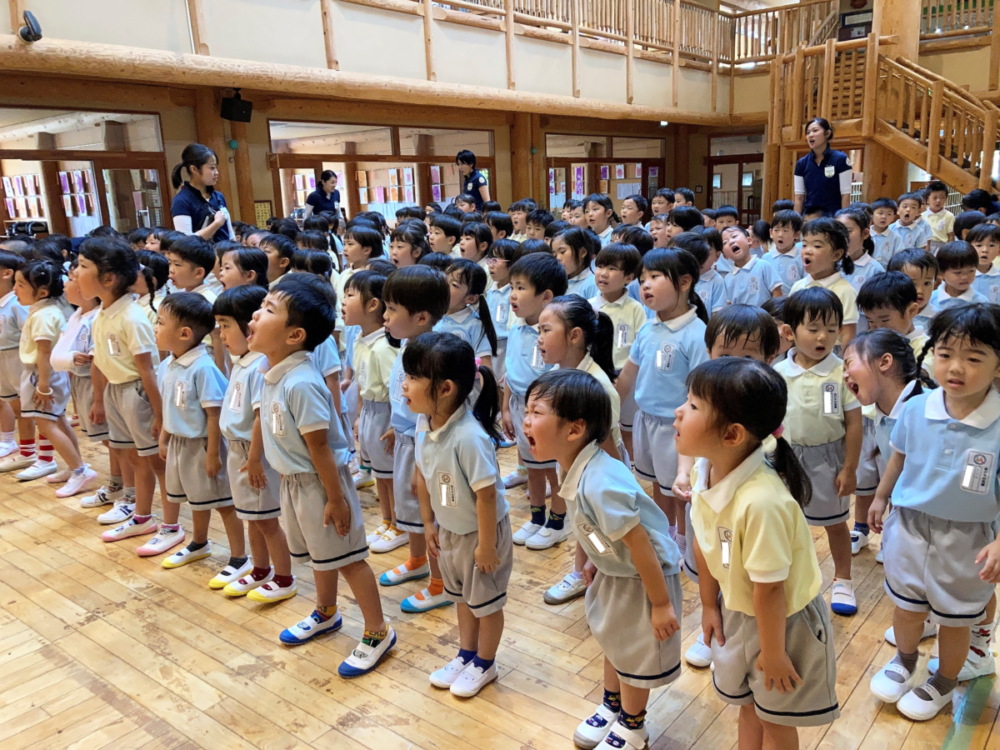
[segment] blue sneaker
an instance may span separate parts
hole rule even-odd
[[[834,579],[831,598],[831,610],[838,615],[847,616],[851,616],[857,613],[858,609],[856,599],[851,581],[846,581],[838,579]]]
[[[389,626],[386,638],[376,645],[372,645],[368,638],[363,638],[348,657],[341,664],[338,669],[338,673],[341,677],[350,678],[361,676],[375,669],[387,653],[396,644],[396,635],[393,629]]]
[[[381,574],[379,581],[380,585],[385,586],[394,586],[412,580],[417,580],[425,578],[430,575],[429,563],[425,564],[411,571],[404,564]]]
[[[323,621],[316,610],[310,616],[280,633],[279,640],[286,645],[301,645],[311,640],[322,633],[335,631],[340,629],[342,625],[342,617],[338,611],[336,617]]]
[[[401,610],[405,612],[414,614],[426,612],[436,608],[447,606],[453,603],[443,592],[437,595],[431,595],[428,589],[425,588],[415,595],[411,595],[401,602]]]

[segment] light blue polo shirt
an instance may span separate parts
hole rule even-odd
[[[889,230],[898,236],[903,249],[914,248],[926,249],[927,244],[932,237],[933,230],[928,222],[921,216],[909,226],[903,226],[898,220],[889,226]]]
[[[506,367],[506,382],[510,387],[513,394],[523,397],[532,382],[546,372],[553,369],[554,365],[545,365],[537,346],[539,332],[537,326],[521,324],[509,331],[505,363]]]
[[[298,351],[272,367],[265,373],[259,404],[265,455],[269,464],[282,475],[305,473],[315,474],[316,470],[302,434],[327,429],[327,440],[337,466],[346,465],[350,455],[339,417],[334,409],[332,397],[322,377],[310,360],[307,351]]]
[[[982,404],[964,419],[957,420],[948,415],[942,388],[919,395],[906,402],[891,435],[891,447],[906,457],[903,470],[892,493],[892,505],[918,510],[934,517],[961,522],[994,522],[1000,513],[998,498],[997,464],[1000,453],[1000,396],[992,387]]]
[[[265,356],[258,352],[248,352],[240,357],[233,357],[231,373],[220,416],[220,426],[224,437],[228,440],[250,441],[255,417],[254,405],[260,403],[260,395],[264,380],[264,373],[268,364]]]
[[[880,454],[883,460],[887,462],[892,455],[891,438],[892,432],[909,397],[916,385],[917,381],[912,381],[904,387],[892,409],[888,415],[882,412],[875,403],[875,435]]]
[[[701,274],[696,285],[696,292],[701,298],[710,314],[714,313],[726,306],[726,281],[715,269],[710,269],[707,273]],[[647,307],[647,312],[651,312]]]
[[[990,270],[985,274],[977,271],[977,275],[973,283],[972,288],[978,293],[986,297],[989,302],[993,304],[1000,303],[1000,270],[991,265]]]
[[[510,305],[509,300],[512,286],[508,283],[502,289],[494,286],[487,291],[487,302],[498,340],[506,340],[508,336],[508,329],[510,321]]]
[[[905,248],[899,235],[887,228],[885,234],[879,234],[872,230],[870,236],[875,246],[874,259],[885,267],[896,253]]]
[[[331,335],[326,339],[310,353],[310,357],[314,365],[324,378],[335,373],[339,373],[342,369],[342,364],[337,347],[336,339]]]
[[[344,343],[344,356],[343,360],[349,363],[353,362],[353,355],[354,343],[361,333],[361,326],[345,326],[341,339]]]
[[[789,295],[792,286],[805,276],[804,268],[801,257],[801,246],[797,243],[788,253],[780,253],[776,248],[769,251],[761,258],[775,270],[781,282],[783,296]]]
[[[627,287],[628,295],[644,306],[647,319],[653,319],[657,313],[644,305],[641,296],[641,285],[639,280],[635,278]],[[720,280],[723,277],[719,276]]]
[[[734,266],[733,262],[726,258],[720,253],[715,265],[715,270],[724,277],[727,277],[733,270],[735,266]]]
[[[227,385],[225,376],[218,369],[204,344],[200,344],[178,358],[169,355],[158,367],[157,380],[163,404],[163,429],[171,435],[188,438],[200,438],[208,436],[206,407],[222,407]]]
[[[454,314],[445,315],[434,327],[434,331],[440,333],[449,333],[455,335],[472,346],[476,357],[492,356],[492,351],[482,322],[471,306],[467,306]]]
[[[938,288],[934,290],[931,296],[929,304],[933,306],[936,311],[939,312],[963,305],[970,304],[988,303],[989,299],[976,290],[974,285],[970,286],[963,294],[958,297],[953,297],[947,294],[944,290],[943,282]]]
[[[594,274],[589,266],[572,278],[568,279],[566,294],[575,294],[588,300],[600,294]]]
[[[706,327],[693,308],[686,313],[672,320],[665,322],[655,318],[640,329],[630,352],[629,361],[639,366],[635,389],[635,401],[644,413],[659,417],[673,417],[675,409],[686,401],[688,392],[686,381],[688,374],[701,363],[709,359],[704,340]]]
[[[17,301],[16,294],[12,291],[0,299],[0,351],[18,348],[22,329],[28,316],[28,308],[22,305]]]
[[[416,428],[418,415],[410,410],[403,395],[402,386],[405,379],[405,373],[402,363],[403,354],[409,340],[403,340],[393,364],[389,379],[389,397],[391,408],[391,426],[399,433],[413,437],[416,433]]]
[[[879,263],[869,254],[865,253],[858,260],[854,261],[855,271],[850,274],[841,273],[849,282],[857,293],[869,279],[885,272],[884,267]]]
[[[440,527],[456,534],[466,535],[479,531],[476,511],[477,491],[493,485],[496,493],[496,515],[498,522],[508,515],[509,508],[493,444],[490,438],[473,415],[464,406],[454,412],[445,424],[433,431],[426,415],[419,415],[415,445],[415,462],[425,480],[435,517]]]
[[[560,469],[560,495],[566,499],[570,526],[590,559],[602,574],[626,578],[639,576],[631,555],[623,539],[632,529],[641,524],[646,531],[660,564],[668,575],[678,574],[681,556],[676,544],[670,537],[667,517],[641,487],[626,465],[601,450],[597,442],[592,442],[581,451],[565,475]]]
[[[782,283],[780,278],[772,266],[755,257],[751,257],[749,261],[741,268],[734,266],[732,271],[725,279],[726,294],[727,304],[746,304],[758,307],[771,297],[773,290],[780,288]]]

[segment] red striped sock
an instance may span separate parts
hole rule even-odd
[[[38,460],[42,462],[50,462],[54,460],[54,450],[52,445],[49,440],[45,438],[40,438],[38,446]]]
[[[22,457],[29,458],[34,457],[36,452],[36,443],[34,439],[24,440],[19,441],[20,449],[20,453]]]

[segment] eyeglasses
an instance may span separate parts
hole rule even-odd
[[[487,265],[494,265],[502,263],[507,263],[508,261],[504,259],[494,257],[487,258]]]

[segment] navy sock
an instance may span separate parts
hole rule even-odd
[[[473,658],[473,666],[480,668],[484,671],[490,668],[494,663],[496,659],[487,660],[483,659],[477,655]]]
[[[620,712],[621,708],[621,692],[611,692],[606,689],[605,688],[604,692],[603,705],[613,712]]]
[[[545,506],[531,506],[531,523],[541,526],[545,524]]]
[[[248,557],[231,557],[228,563],[229,566],[237,570],[247,563]]]
[[[619,722],[629,729],[636,730],[642,729],[644,727],[646,712],[645,710],[635,715],[628,714],[623,709],[619,715]]]
[[[187,545],[187,549],[192,552],[197,551],[207,546],[208,542],[200,542],[202,543],[192,541]]]
[[[564,525],[565,513],[560,514],[552,512],[550,512],[548,521],[546,524],[547,527],[557,530],[562,530]]]
[[[477,652],[473,651],[464,649],[460,649],[458,654],[458,658],[462,660],[466,665],[475,658]]]
[[[855,522],[854,527],[854,531],[868,535],[870,529],[868,524],[861,523],[859,522]]]

